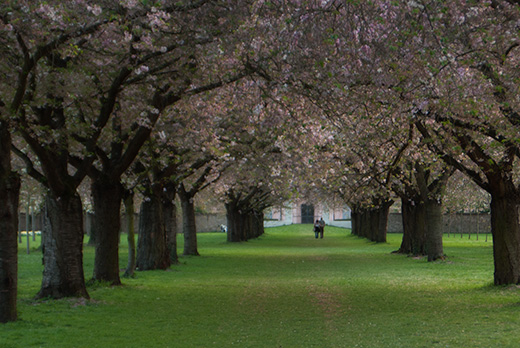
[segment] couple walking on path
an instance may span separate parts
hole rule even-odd
[[[323,238],[325,223],[325,222],[322,217],[320,220],[316,220],[314,224],[314,226],[315,238],[317,239],[319,235],[321,239],[322,238]]]

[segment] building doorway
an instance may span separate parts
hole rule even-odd
[[[314,223],[314,206],[310,204],[302,204],[301,207],[301,223],[306,224],[310,224]]]

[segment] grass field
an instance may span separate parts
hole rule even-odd
[[[123,279],[123,287],[88,287],[92,299],[88,301],[73,299],[35,302],[32,298],[41,286],[41,254],[33,250],[29,256],[25,252],[25,241],[20,245],[19,266],[19,321],[0,326],[0,347],[290,347],[520,347],[520,290],[517,286],[493,287],[492,243],[488,241],[455,237],[445,238],[446,261],[429,263],[424,260],[390,253],[399,247],[401,235],[389,235],[387,244],[375,244],[353,236],[346,230],[327,226],[324,240],[314,239],[311,225],[294,225],[286,227],[271,228],[259,239],[237,244],[227,243],[223,233],[199,233],[199,257],[181,257],[181,264],[166,271],[138,272],[135,279]],[[93,249],[85,248],[85,270],[87,279],[91,277],[93,265]],[[127,253],[122,241],[121,268],[126,265]],[[182,251],[182,236],[179,240]]]

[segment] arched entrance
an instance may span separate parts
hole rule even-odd
[[[314,221],[314,206],[310,204],[302,204],[301,207],[301,223],[307,224],[310,223],[312,224]]]

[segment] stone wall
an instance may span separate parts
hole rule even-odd
[[[444,215],[443,219],[444,233],[491,233],[490,214],[452,214],[450,215]],[[226,218],[225,214],[196,214],[197,232],[205,232],[220,231],[220,224],[226,225]],[[388,223],[388,233],[402,233],[402,221],[400,213],[390,213]],[[328,221],[327,225],[347,228],[351,228],[349,219],[344,221]],[[277,221],[264,221],[264,227],[271,227],[291,224],[291,221]],[[19,230],[25,231],[25,213],[19,213]],[[86,214],[84,221],[86,234],[88,233],[91,225],[91,214]],[[35,230],[41,231],[41,215],[36,213],[35,220]],[[126,232],[126,219],[124,214],[121,219],[121,230]],[[178,213],[178,232],[182,233],[182,216]],[[136,233],[139,225],[138,214],[135,215],[135,223]],[[32,223],[30,222],[29,229],[32,230]]]
[[[197,232],[209,232],[220,231],[220,224],[226,225],[226,216],[223,214],[196,214],[196,224]],[[178,229],[179,233],[182,232],[182,218],[178,216]]]
[[[205,232],[220,231],[220,224],[226,224],[226,216],[223,214],[196,214],[196,220],[197,232]],[[84,225],[85,233],[89,234],[92,223],[93,214],[87,212],[84,217]],[[26,231],[26,222],[25,213],[19,213],[19,231]],[[34,219],[34,229],[37,231],[41,231],[41,214],[35,214]],[[121,215],[121,231],[125,232],[127,223],[125,214]],[[182,217],[179,213],[177,220],[179,233],[182,233]],[[135,214],[134,226],[136,230],[136,234],[139,224],[139,218],[138,214]],[[32,221],[30,218],[29,223],[29,230],[32,231]]]
[[[469,233],[473,234],[478,233],[491,233],[490,216],[489,214],[451,214],[443,216],[444,233]],[[388,233],[402,233],[402,219],[400,213],[389,213],[388,228]]]
[[[196,220],[196,224],[197,232],[209,232],[220,231],[220,224],[226,224],[226,218],[225,214],[196,214],[195,218]],[[177,218],[177,229],[178,233],[182,233],[182,215],[178,211]],[[121,229],[124,233],[126,230],[126,219],[124,214],[121,219]],[[134,224],[136,231],[134,232],[138,233],[139,219],[138,214],[136,214]]]

